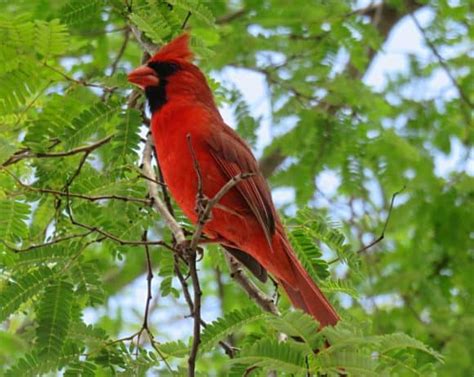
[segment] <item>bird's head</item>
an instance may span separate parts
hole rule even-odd
[[[148,62],[129,73],[128,77],[128,81],[138,86],[144,90],[150,86],[158,86],[161,80],[165,79],[177,71],[182,63],[190,62],[193,56],[193,54],[189,47],[189,34],[186,33],[179,36],[169,43],[161,48],[154,56],[150,58]]]
[[[128,81],[138,86],[144,90],[149,103],[150,111],[153,113],[158,110],[169,101],[178,98],[182,99],[187,98],[192,101],[200,101],[209,104],[214,104],[212,94],[207,84],[206,79],[202,72],[191,62],[193,55],[189,47],[190,34],[184,33],[173,40],[162,48],[143,65],[130,72],[128,76]]]

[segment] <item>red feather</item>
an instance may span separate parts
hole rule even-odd
[[[191,61],[193,57],[193,54],[189,47],[189,43],[190,37],[188,33],[183,33],[168,44],[162,47],[149,61],[171,61],[176,60]]]
[[[274,206],[268,186],[250,149],[234,130],[225,124],[217,109],[210,89],[202,72],[190,62],[192,55],[188,45],[190,35],[184,34],[165,46],[152,58],[147,66],[139,68],[129,75],[129,80],[143,86],[143,82],[150,82],[150,86],[145,87],[149,102],[155,104],[152,110],[152,132],[160,165],[167,185],[176,202],[191,221],[196,222],[197,177],[186,135],[191,135],[192,145],[202,173],[204,194],[212,198],[229,179],[240,173],[254,173],[252,177],[240,182],[234,189],[230,190],[213,209],[212,218],[204,227],[205,234],[219,242],[263,280],[267,277],[262,271],[262,266],[280,282],[294,305],[310,314],[323,326],[337,324],[339,316],[298,260],[289,242]],[[155,79],[150,76],[150,68],[154,71]]]

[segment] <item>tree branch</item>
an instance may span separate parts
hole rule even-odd
[[[231,277],[244,289],[252,300],[265,311],[269,312],[276,315],[280,314],[278,309],[272,298],[268,296],[259,289],[244,273],[241,264],[233,257],[229,253],[225,252],[225,256],[229,267]]]

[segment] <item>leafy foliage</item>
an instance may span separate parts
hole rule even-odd
[[[136,152],[137,152],[140,140],[139,130],[141,125],[141,115],[138,111],[131,109],[126,112],[123,116],[123,121],[120,122],[117,127],[117,132],[114,141],[114,157],[119,161],[126,162],[129,155],[132,158],[136,157]]]
[[[46,287],[38,307],[37,316],[38,325],[37,332],[37,337],[40,353],[48,356],[59,354],[66,339],[71,319],[71,311],[74,291],[72,284],[62,281],[58,281]]]
[[[217,342],[223,339],[227,336],[233,333],[247,323],[253,322],[266,317],[266,314],[261,312],[262,311],[255,307],[250,307],[243,310],[232,311],[224,317],[220,318],[205,328],[202,337],[202,351],[205,351],[216,345]]]
[[[60,13],[61,17],[65,22],[69,24],[73,24],[85,22],[99,13],[104,2],[103,0],[92,0],[85,2],[78,0],[70,0],[62,7]]]
[[[36,51],[43,56],[45,60],[52,56],[65,54],[68,46],[68,38],[67,27],[61,24],[59,20],[56,19],[49,22],[42,21],[40,20],[36,21]]]
[[[292,347],[286,343],[280,343],[275,340],[263,339],[243,350],[240,357],[234,360],[236,362],[248,365],[251,367],[258,367],[268,371],[272,370],[276,370],[288,373],[297,373],[299,374],[307,372],[304,366],[304,360],[305,354],[296,348]]]
[[[146,16],[144,13],[139,14],[135,13],[130,15],[130,20],[144,32],[154,43],[164,44],[164,38],[169,35],[170,31],[169,27],[159,12]]]
[[[23,203],[19,201],[0,200],[0,236],[3,241],[17,241],[28,236],[28,228],[26,221],[30,212],[30,208],[28,204]]]
[[[466,1],[386,1],[358,9],[359,2],[295,1],[118,0],[4,1],[0,6],[0,348],[0,376],[69,376],[148,375],[179,376],[188,374],[188,359],[193,347],[193,307],[186,301],[195,299],[185,255],[174,252],[172,234],[153,208],[141,170],[148,112],[131,92],[125,76],[143,57],[143,42],[163,45],[189,26],[197,64],[207,75],[218,104],[231,111],[230,123],[255,151],[265,176],[269,179],[291,243],[301,262],[344,319],[336,327],[320,329],[310,316],[291,308],[272,283],[251,282],[275,300],[280,316],[263,313],[228,274],[222,249],[200,245],[198,271],[203,294],[201,340],[197,356],[197,375],[262,376],[276,369],[279,375],[424,376],[472,376],[474,355],[473,264],[474,184],[472,165],[472,83],[471,34],[465,28],[473,13]],[[408,23],[422,44],[409,52],[393,45]],[[193,232],[192,226],[170,199],[169,205],[186,232]],[[405,189],[391,206],[391,196],[406,185]],[[403,60],[403,69],[390,68]],[[162,177],[154,164],[158,184]]]
[[[41,268],[19,276],[14,280],[7,281],[3,284],[0,297],[1,305],[0,320],[5,320],[9,315],[17,310],[20,306],[22,304],[26,302],[39,293],[40,293],[46,282],[53,277],[50,269],[45,267],[46,268]]]
[[[78,146],[86,140],[101,126],[107,123],[116,113],[118,109],[118,106],[109,106],[105,105],[101,102],[98,103],[83,111],[75,118],[71,121],[71,125],[65,129],[62,138],[64,141],[68,150]]]

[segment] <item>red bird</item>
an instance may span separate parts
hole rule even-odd
[[[218,110],[204,74],[191,62],[193,55],[189,48],[189,35],[183,34],[164,46],[144,65],[131,72],[127,79],[144,90],[152,113],[151,128],[159,162],[166,183],[173,197],[188,218],[195,224],[198,219],[196,200],[198,189],[198,179],[192,154],[193,150],[202,174],[203,193],[210,199],[232,178],[240,173],[253,173],[251,177],[241,181],[222,198],[212,211],[212,218],[204,226],[205,235],[220,244],[254,273],[262,282],[267,279],[267,269],[284,288],[294,306],[310,314],[323,326],[337,324],[339,316],[298,260],[289,242],[274,206],[269,188],[250,149],[234,130],[225,124]],[[190,148],[187,134],[191,137],[192,149]]]

